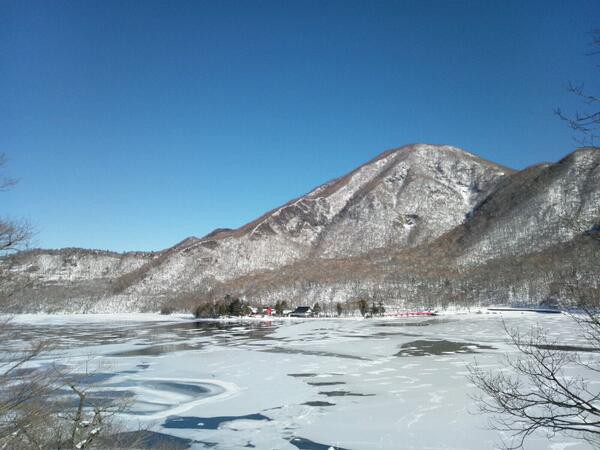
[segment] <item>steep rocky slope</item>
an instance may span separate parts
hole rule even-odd
[[[146,272],[123,290],[146,296],[169,288],[180,291],[182,284],[200,288],[260,270],[271,270],[306,258],[351,257],[376,249],[397,246],[409,247],[431,241],[461,223],[474,205],[483,198],[510,169],[490,163],[458,149],[446,146],[414,145],[384,153],[346,176],[328,183],[236,230],[217,232],[198,240],[190,240],[173,251],[158,265],[149,264]]]
[[[455,231],[454,250],[461,255],[460,264],[479,264],[490,259],[536,252],[558,243],[565,242],[591,230],[600,224],[600,152],[596,149],[587,148],[576,151],[555,164],[547,164],[535,166],[507,177],[499,183],[494,192],[475,208],[469,219]]]
[[[18,289],[4,299],[5,309],[123,310],[158,309],[164,302],[185,306],[230,293],[241,295],[255,302],[271,303],[279,298],[299,303],[348,301],[361,296],[399,303],[438,303],[446,301],[474,303],[504,300],[540,301],[549,296],[566,295],[566,285],[594,293],[599,273],[597,229],[600,225],[600,150],[580,149],[557,163],[535,166],[519,172],[485,161],[467,152],[450,146],[412,145],[384,153],[344,177],[333,180],[236,230],[220,229],[202,238],[189,238],[163,252],[120,255],[89,251],[38,251],[15,255],[2,262]],[[556,285],[556,275],[565,280],[563,287]]]

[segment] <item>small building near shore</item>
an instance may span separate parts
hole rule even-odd
[[[290,313],[290,317],[312,317],[314,313],[311,307],[307,306],[300,306]]]

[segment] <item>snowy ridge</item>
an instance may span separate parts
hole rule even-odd
[[[306,303],[322,302],[326,304],[380,296],[400,304],[438,302],[439,296],[477,302],[501,291],[507,300],[522,298],[540,302],[557,290],[551,286],[554,270],[562,278],[566,272],[575,280],[587,280],[597,271],[596,246],[589,246],[600,229],[600,154],[597,149],[580,149],[556,164],[544,164],[516,172],[454,147],[417,144],[387,151],[344,176],[324,184],[235,230],[219,229],[202,238],[188,238],[173,247],[154,254],[104,254],[91,251],[55,251],[18,254],[1,262],[17,285],[28,286],[5,302],[5,309],[15,311],[155,311],[167,303],[185,307],[230,293],[266,305],[281,300]],[[512,267],[512,258],[527,256],[532,264]],[[598,284],[588,280],[584,289],[596,289]]]

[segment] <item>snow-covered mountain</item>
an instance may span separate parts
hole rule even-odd
[[[598,250],[597,232],[600,225],[600,150],[582,148],[556,164],[544,164],[517,172],[453,147],[416,144],[388,151],[343,177],[327,183],[235,230],[219,229],[202,238],[191,237],[162,252],[119,254],[76,249],[26,252],[9,257],[2,263],[12,279],[10,294],[3,299],[5,310],[83,310],[96,311],[157,309],[165,303],[186,306],[229,293],[263,304],[280,299],[298,303],[348,301],[360,296],[383,297],[385,301],[410,302],[456,301],[494,301],[494,276],[487,283],[481,279],[482,269],[504,261],[496,273],[503,274],[521,259],[571,244],[592,258]],[[527,267],[520,271],[530,278],[515,277],[509,297],[524,296],[523,300],[539,300],[554,294],[556,279],[542,280]],[[590,261],[582,274],[569,275],[572,280],[595,271],[598,263]],[[545,257],[545,270],[558,261],[559,255]],[[590,290],[598,287],[594,282],[583,281]]]

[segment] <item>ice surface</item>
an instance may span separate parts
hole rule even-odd
[[[40,363],[57,359],[76,368],[93,363],[110,375],[89,380],[97,390],[134,392],[135,400],[129,413],[121,417],[135,427],[140,423],[157,432],[192,440],[192,448],[204,448],[203,442],[215,443],[214,449],[242,449],[251,445],[259,449],[316,449],[341,448],[353,450],[392,449],[473,449],[494,448],[502,437],[486,428],[487,418],[477,413],[469,394],[475,393],[466,378],[468,364],[476,359],[482,367],[493,368],[500,367],[502,357],[515,351],[507,341],[501,322],[526,330],[538,323],[563,344],[574,347],[584,344],[576,336],[574,322],[567,316],[508,313],[383,320],[320,320],[228,323],[186,322],[181,319],[166,323],[149,316],[126,320],[111,320],[100,327],[98,322],[65,316],[55,319],[34,320],[30,317],[16,317],[14,321],[24,339],[49,334],[59,341],[59,349]],[[549,442],[545,435],[537,435],[528,440],[527,449],[585,449],[585,444],[558,437]],[[158,353],[137,351],[158,346],[168,350]]]

